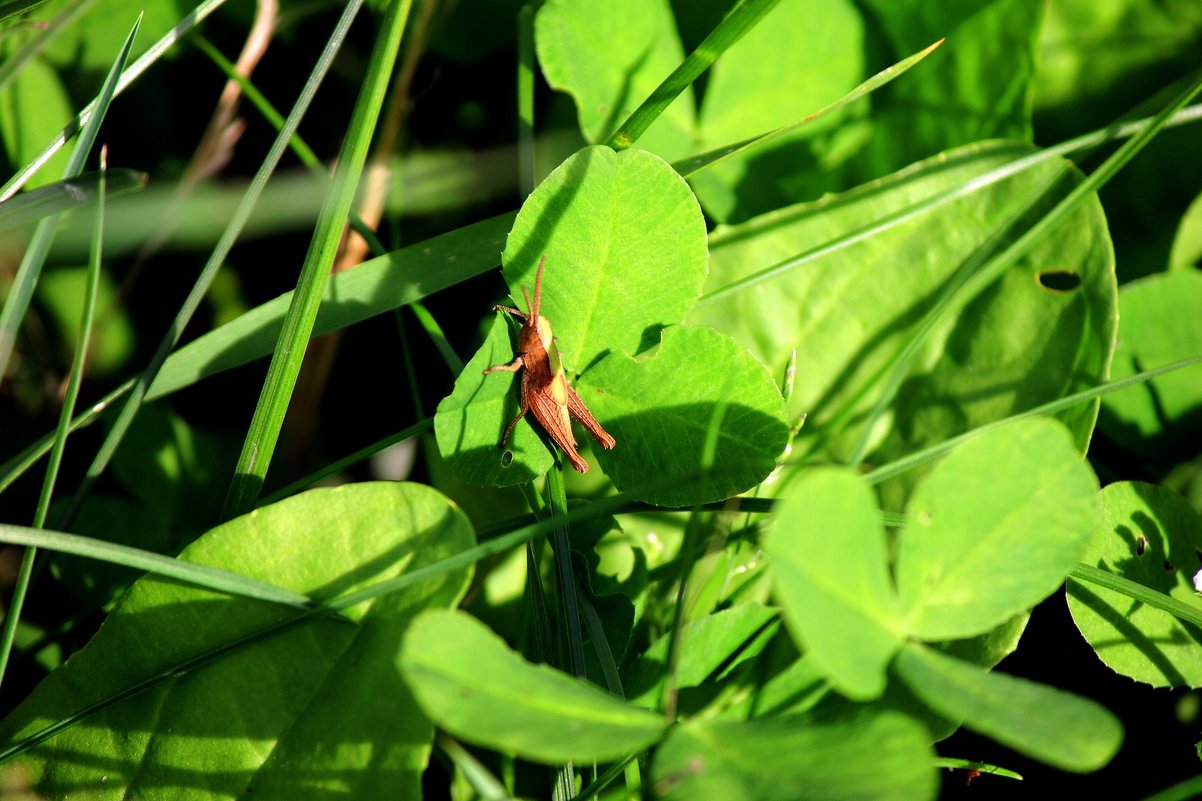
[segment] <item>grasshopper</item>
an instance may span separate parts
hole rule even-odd
[[[505,430],[498,447],[504,447],[517,423],[529,411],[564,452],[574,468],[581,473],[587,472],[587,462],[579,455],[571,427],[571,419],[575,419],[606,449],[612,449],[616,442],[595,419],[567,380],[555,342],[550,321],[540,314],[542,277],[546,259],[545,254],[540,261],[537,271],[533,304],[525,286],[521,287],[530,314],[508,306],[495,305],[492,310],[506,312],[524,320],[518,338],[519,355],[512,363],[490,366],[482,372],[486,375],[493,372],[522,372],[521,379],[520,411]]]

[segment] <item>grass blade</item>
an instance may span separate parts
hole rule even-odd
[[[102,561],[175,579],[217,592],[281,604],[300,609],[312,608],[312,602],[307,596],[239,574],[205,565],[195,564],[149,551],[93,538],[63,532],[4,524],[0,524],[0,542],[40,548]]]
[[[676,162],[672,166],[681,176],[686,178],[731,156],[756,146],[764,144],[789,133],[838,109],[848,105],[878,89],[895,79],[924,59],[945,41],[941,39],[931,45],[879,72],[862,83],[838,100],[792,123],[757,136]]]
[[[736,42],[778,4],[781,0],[740,0],[739,4],[728,12],[724,18],[683,62],[655,89],[606,142],[612,149],[621,150],[633,144],[673,101],[723,53]]]
[[[412,0],[394,0],[389,5],[339,159],[333,188],[323,205],[312,241],[260,396],[223,510],[223,518],[228,519],[250,510],[258,496],[274,450],[337,249],[358,185],[375,125],[384,97]]]
[[[54,239],[57,217],[51,217],[42,221],[37,227],[10,290],[0,317],[0,376],[4,375],[15,343],[17,331],[27,310],[47,254]],[[96,110],[90,117],[64,171],[63,180],[69,180],[79,175],[94,142],[102,120],[116,91],[119,76],[124,67],[141,21],[139,15],[103,84],[97,99],[92,105]]]
[[[177,41],[226,2],[226,0],[204,0],[200,4],[145,52],[120,75],[114,94],[119,95],[154,63]],[[97,109],[100,97],[90,103],[52,139],[38,156],[9,179],[0,189],[0,202],[12,197],[44,163],[48,160],[83,126],[89,121]]]
[[[0,204],[0,231],[7,230],[95,202],[99,194],[98,187],[100,178],[98,173],[86,173],[71,179],[45,185],[20,195]],[[111,197],[124,192],[145,188],[147,174],[129,169],[117,169],[105,173],[106,195]]]
[[[100,278],[105,213],[107,157],[106,151],[102,146],[96,199],[97,203],[93,233],[93,239],[86,280],[80,333],[70,371],[66,394],[60,413],[56,432],[33,523],[33,530],[37,531],[43,528],[52,498],[82,380],[94,323],[96,299]],[[39,543],[43,538],[39,536],[26,547],[14,586],[13,596],[0,635],[0,685],[2,685],[27,592],[31,581]],[[110,77],[118,71],[116,64]],[[127,46],[132,42],[132,31]]]
[[[138,378],[113,425],[95,456],[71,503],[57,523],[60,528],[68,527],[90,489],[108,465],[142,405],[172,350],[206,295],[218,271],[236,242],[329,68],[363,1],[354,0],[348,3],[327,44],[320,55],[288,118],[285,122],[217,244],[148,365]]]

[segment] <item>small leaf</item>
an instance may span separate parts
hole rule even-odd
[[[935,798],[939,783],[927,735],[921,724],[897,713],[860,711],[846,716],[786,716],[739,722],[693,719],[674,729],[657,752],[652,765],[652,781],[657,797],[695,801],[834,801],[921,801]]]
[[[720,500],[754,487],[771,472],[787,441],[783,398],[764,366],[726,335],[704,327],[675,326],[662,331],[662,342],[655,352],[637,360],[622,353],[611,353],[581,378],[577,390],[597,418],[618,441],[614,450],[596,452],[597,459],[618,489],[650,503],[677,507]],[[704,474],[706,445],[711,425],[718,426],[713,460]]]
[[[809,415],[795,446],[800,453],[822,441],[821,454],[842,461],[856,444],[837,436],[829,440],[831,419],[850,403],[852,419],[869,411],[878,396],[871,389],[861,397],[871,376],[890,365],[950,277],[1014,211],[1014,204],[1053,177],[1063,164],[1051,161],[957,198],[924,208],[920,206],[1027,154],[1030,148],[1012,143],[984,143],[947,152],[875,182],[817,202],[786,207],[737,226],[718,227],[711,236],[710,272],[704,295],[686,322],[713,326],[729,334],[759,357],[774,375],[783,374],[794,350],[800,370],[790,405],[790,419]],[[1106,380],[1116,318],[1114,261],[1101,205],[1092,200],[962,312],[954,324],[941,328],[925,347],[895,401],[886,438],[871,461],[889,461],[1000,418]],[[1084,448],[1094,424],[1095,410],[1087,404],[1059,413]],[[1040,274],[1049,270],[1074,273],[1082,281],[1075,291],[1054,293],[1039,285]],[[764,272],[771,276],[748,284]]]
[[[1037,417],[1003,426],[971,439],[951,452],[920,484],[908,506],[897,558],[896,579],[911,636],[929,640],[956,639],[980,634],[1035,605],[1058,588],[1071,568],[1082,558],[1097,521],[1097,479],[1077,451],[1066,428],[1051,420]]]
[[[727,672],[737,665],[761,652],[768,639],[762,635],[775,629],[776,610],[757,603],[744,603],[690,621],[683,627],[675,685],[680,688],[695,687],[715,677],[719,671]],[[624,671],[623,688],[631,702],[650,707],[656,706],[660,700],[670,641],[673,635],[669,632],[658,639]]]
[[[1122,482],[1109,485],[1101,491],[1101,519],[1083,561],[1195,606],[1202,606],[1191,582],[1198,568],[1202,542],[1202,519],[1184,497],[1166,487],[1136,482]],[[1068,585],[1069,608],[1079,629],[1101,660],[1117,673],[1156,687],[1202,687],[1202,631],[1174,616],[1122,594],[1070,578]]]
[[[904,640],[898,605],[888,570],[886,543],[874,494],[862,478],[847,470],[828,468],[807,471],[792,486],[776,513],[773,526],[763,543],[769,557],[775,595],[781,602],[788,627],[808,657],[815,662],[833,685],[850,698],[875,699],[885,690],[887,665]]]
[[[416,620],[405,638],[401,658],[403,674],[427,715],[440,727],[465,740],[531,760],[552,764],[570,761],[614,760],[649,746],[660,737],[667,723],[660,717],[610,696],[596,687],[545,666],[529,664],[486,627],[465,613],[447,611],[426,613]]]
[[[898,673],[915,694],[939,713],[1024,754],[1059,768],[1076,772],[1088,772],[1104,766],[1118,750],[1123,738],[1122,726],[1115,716],[1093,701],[1019,678],[993,672],[913,642],[901,651],[895,664]]]
[[[1114,356],[1111,378],[1117,380],[1172,362],[1202,354],[1202,273],[1193,269],[1154,275],[1123,285],[1119,295],[1120,316],[1118,344]],[[1144,385],[1104,396],[1098,426],[1126,448],[1164,463],[1171,463],[1197,455],[1196,443],[1202,430],[1202,365],[1193,365]]]
[[[96,711],[4,767],[0,780],[22,775],[41,796],[59,799],[101,799],[161,796],[170,789],[204,787],[209,798],[308,798],[336,787],[345,797],[418,796],[433,734],[397,670],[396,659],[402,632],[424,607],[455,605],[467,586],[468,570],[442,573],[344,612],[354,620],[321,618],[242,647],[190,673],[170,677],[137,694]],[[183,552],[181,558],[242,573],[315,597],[329,598],[430,565],[469,548],[474,538],[466,517],[442,495],[423,485],[379,482],[310,491],[240,517],[209,531]],[[273,604],[229,597],[171,580],[147,575],[125,594],[88,645],[52,674],[0,726],[0,742],[13,743],[217,647],[234,642],[296,614]]]
[[[553,445],[542,440],[543,432],[527,421],[517,424],[503,450],[498,447],[505,428],[519,411],[520,375],[511,373],[496,373],[484,378],[483,370],[492,365],[510,363],[515,355],[511,341],[510,325],[502,315],[496,315],[484,343],[464,368],[451,393],[439,403],[434,420],[435,435],[446,463],[459,478],[468,483],[507,486],[529,482],[546,473],[554,465]]]

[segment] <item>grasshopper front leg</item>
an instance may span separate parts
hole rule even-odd
[[[521,407],[519,413],[508,425],[497,447],[504,448],[515,426],[528,411],[527,393],[523,390],[521,398]],[[525,367],[522,355],[518,356],[511,364],[492,365],[483,371],[485,375],[495,372],[517,372]]]

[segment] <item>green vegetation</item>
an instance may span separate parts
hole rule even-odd
[[[1,5],[0,133],[11,174],[0,193],[0,531],[5,619],[0,635],[0,795],[31,798],[778,799],[945,799],[1053,792],[1161,799],[1197,797],[1202,645],[1202,454],[1202,167],[1195,144],[1202,80],[1202,11],[1191,2],[1044,0],[392,0],[244,5],[178,0],[23,0]],[[618,444],[605,451],[576,428],[590,471],[577,475],[529,413],[497,448],[519,405],[518,374],[482,370],[515,359],[518,322],[490,306],[520,306],[545,255],[542,304],[573,387]]]

